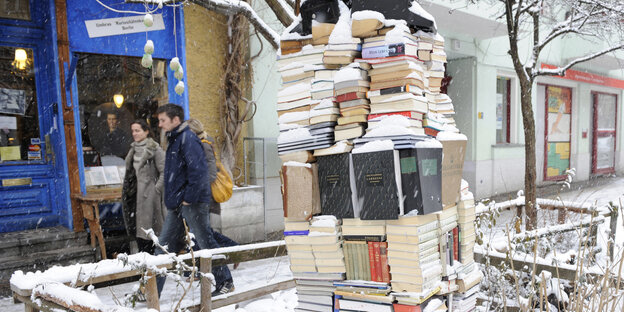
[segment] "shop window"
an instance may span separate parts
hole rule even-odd
[[[0,18],[15,19],[26,20],[30,20],[30,11],[29,0],[0,0]]]
[[[0,158],[1,162],[25,160],[42,160],[41,150],[35,78],[33,66],[33,49],[14,47],[0,47]]]
[[[113,174],[111,167],[116,166],[121,170],[126,167],[124,159],[133,141],[131,133],[131,123],[137,119],[142,119],[147,121],[151,128],[153,136],[157,142],[160,135],[156,113],[158,106],[168,102],[168,87],[164,60],[154,60],[152,68],[148,69],[141,66],[141,58],[135,57],[89,54],[78,54],[79,59],[77,69],[78,94],[82,144],[84,163],[84,167],[90,167],[86,172],[94,171],[93,177],[108,177]],[[91,180],[86,176],[87,185],[112,184],[98,178]],[[124,172],[119,172],[122,177]]]
[[[496,143],[499,144],[510,143],[510,129],[511,95],[511,79],[506,77],[501,77],[497,77],[496,90]]]

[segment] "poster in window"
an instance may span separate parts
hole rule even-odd
[[[496,97],[496,129],[499,130],[503,129],[503,94],[497,92]]]
[[[25,90],[8,89],[4,88],[0,88],[0,113],[11,114],[24,115],[26,106],[26,97]]]

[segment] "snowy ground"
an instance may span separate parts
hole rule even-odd
[[[292,279],[292,275],[290,271],[288,256],[242,263],[237,269],[232,271],[235,287],[235,293],[241,292],[271,284]],[[244,302],[240,304],[238,309],[234,305],[215,310],[219,312],[249,312],[292,311],[297,303],[297,299],[294,288],[290,290],[279,292],[263,298],[259,298],[251,302]],[[177,284],[171,280],[167,280],[160,302],[162,312],[173,310],[183,292],[181,286],[187,287],[188,283]],[[115,304],[114,297],[122,302],[125,294],[131,293],[139,282],[97,289],[96,292],[104,304]],[[0,299],[0,312],[24,311],[24,304],[14,304],[11,297]],[[193,286],[183,301],[182,307],[199,303],[199,284],[194,281]],[[147,311],[145,303],[137,303],[136,311]]]
[[[289,269],[289,262],[287,257],[278,258],[242,263],[238,269],[232,271],[235,284],[236,293],[265,285],[291,279],[292,275]],[[258,312],[281,312],[286,311],[291,312],[296,305],[297,298],[293,288],[251,301],[241,303],[237,307],[232,305],[215,311]],[[563,200],[595,202],[599,205],[604,205],[613,200],[619,205],[620,198],[624,203],[624,178],[617,178],[611,184],[594,187],[586,187],[580,190],[575,190],[564,192],[560,195]],[[123,301],[124,294],[132,292],[135,283],[106,288],[97,289],[96,292],[105,303],[114,304],[112,293],[116,297]],[[162,311],[170,311],[177,302],[172,299],[178,297],[183,290],[171,281],[166,284],[161,304]],[[503,211],[497,221],[491,232],[486,234],[490,237],[502,237],[507,224],[512,227],[511,221],[516,211]],[[12,298],[2,298],[0,302],[0,311],[24,311],[23,304],[13,304]],[[555,213],[543,210],[540,214],[540,226],[547,226],[556,223],[557,217]],[[185,300],[183,306],[189,305],[193,302],[199,302],[199,289],[195,283],[192,290]],[[621,214],[618,223],[619,227],[617,233],[616,244],[621,246],[624,241],[624,230]],[[137,311],[146,311],[145,304],[138,304]],[[571,218],[578,218],[578,216],[571,214]],[[605,233],[602,228],[600,233]]]

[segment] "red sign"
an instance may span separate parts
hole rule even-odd
[[[617,79],[579,71],[570,69],[568,69],[563,77],[555,76],[560,78],[589,83],[596,84],[604,86],[617,88],[624,89],[624,80]],[[541,68],[552,69],[557,69],[558,67],[553,65],[541,63]]]

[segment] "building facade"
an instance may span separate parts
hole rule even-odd
[[[177,82],[168,66],[170,58],[178,57],[182,66],[186,64],[185,52],[184,17],[182,9],[166,6],[162,9],[151,8],[154,24],[149,28],[144,25],[143,18],[146,7],[141,4],[125,4],[107,0],[101,1],[107,8],[95,1],[65,0],[19,0],[0,3],[0,106],[0,181],[0,232],[9,232],[60,225],[77,231],[83,229],[83,218],[73,199],[73,195],[95,192],[104,188],[118,188],[121,174],[110,170],[122,167],[123,159],[131,141],[130,126],[132,120],[140,118],[149,120],[153,130],[158,131],[154,113],[158,106],[167,103],[175,103],[183,106],[188,115],[188,91],[179,96],[174,91]],[[145,43],[148,39],[154,42],[153,64],[149,69],[141,66]]]

